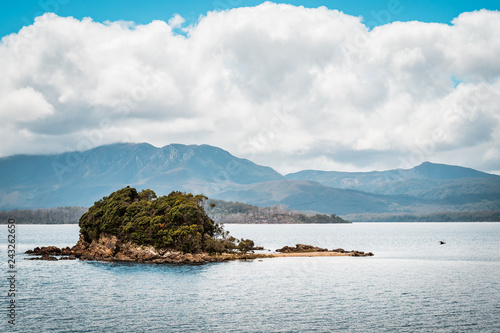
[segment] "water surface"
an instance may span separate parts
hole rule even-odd
[[[17,225],[18,266],[17,281],[17,323],[14,329],[7,323],[6,310],[0,323],[0,331],[27,332],[327,332],[500,332],[500,252],[499,247],[500,223],[357,223],[350,225],[225,225],[234,236],[254,239],[256,243],[270,249],[307,242],[317,246],[375,252],[375,257],[352,258],[348,257],[280,258],[199,265],[158,265],[63,261],[53,262],[20,260],[26,256],[19,253],[36,246],[55,245],[61,247],[74,245],[78,239],[78,227],[74,225],[53,226],[39,225]],[[1,259],[0,266],[4,276],[7,269],[6,244],[6,226],[0,226]],[[6,309],[8,299],[6,278],[0,286],[2,309]],[[439,245],[440,240],[446,241],[446,245]]]

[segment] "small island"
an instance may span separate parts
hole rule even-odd
[[[79,220],[80,238],[76,245],[71,248],[67,247],[62,249],[52,246],[36,248],[25,253],[42,256],[29,258],[33,260],[58,260],[71,259],[106,261],[162,263],[202,263],[244,259],[269,258],[287,256],[326,256],[363,256],[374,255],[358,251],[345,251],[341,249],[330,251],[309,245],[297,244],[296,248],[288,247],[277,250],[278,253],[252,253],[257,249],[253,241],[248,239],[236,239],[223,230],[222,225],[214,222],[205,212],[202,203],[207,198],[202,195],[187,194],[182,192],[172,192],[166,196],[157,197],[153,190],[148,189],[138,192],[135,188],[125,187],[96,202]]]

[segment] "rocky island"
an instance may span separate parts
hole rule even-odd
[[[354,250],[350,251],[346,251],[340,248],[332,250],[329,250],[325,248],[316,247],[311,245],[297,244],[293,247],[286,246],[280,249],[277,249],[278,254],[274,254],[275,257],[303,256],[351,256],[358,257],[373,256],[375,255],[371,252],[358,251]]]
[[[82,260],[161,263],[202,263],[244,259],[267,258],[282,256],[302,256],[305,252],[308,256],[319,255],[337,255],[366,256],[363,252],[330,251],[307,245],[298,244],[295,248],[285,247],[276,253],[252,253],[256,248],[254,242],[248,239],[237,239],[229,235],[220,224],[216,223],[208,217],[201,203],[207,197],[179,192],[172,192],[166,196],[157,197],[153,191],[148,189],[139,192],[134,188],[126,187],[96,202],[79,220],[80,232],[80,240],[71,248],[67,247],[62,249],[52,246],[36,248],[25,253],[40,256],[28,258],[32,260],[70,260],[78,258]]]

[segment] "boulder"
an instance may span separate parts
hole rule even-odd
[[[28,258],[24,258],[27,260],[42,260],[53,261],[57,261],[58,259],[56,257],[48,255],[43,255],[40,257],[36,257]]]
[[[326,252],[329,250],[325,248],[316,247],[311,245],[301,244],[296,244],[296,246],[294,247],[285,246],[281,249],[277,249],[276,252],[289,253],[312,252]]]
[[[37,247],[33,250],[29,250],[25,252],[27,254],[42,255],[61,255],[61,249],[55,246],[50,246],[46,247]]]
[[[70,255],[68,256],[62,256],[58,259],[61,260],[76,260],[76,259],[75,255]]]
[[[73,253],[70,247],[64,247],[66,248],[61,248],[61,255],[68,255],[68,256],[73,254]]]
[[[292,252],[292,248],[291,248],[288,246],[283,246],[285,247],[276,250],[276,252],[287,253],[288,253]]]

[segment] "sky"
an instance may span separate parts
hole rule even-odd
[[[283,174],[305,169],[363,171],[413,167],[425,161],[465,166],[500,175],[500,13],[496,1],[363,0],[266,2],[245,0],[183,1],[129,1],[28,0],[4,2],[0,7],[0,110],[1,130],[0,157],[18,154],[45,154],[88,149],[118,142],[147,142],[159,147],[173,143],[214,145],[229,151],[233,155],[272,167]]]

